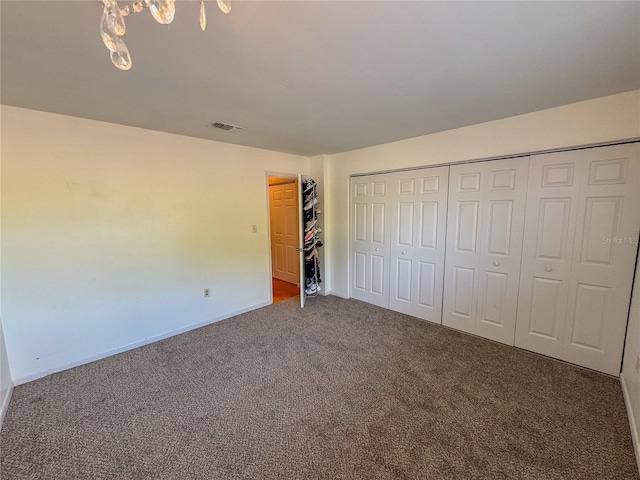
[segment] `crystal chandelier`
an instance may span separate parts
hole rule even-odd
[[[150,11],[155,20],[162,24],[169,24],[173,21],[175,14],[175,0],[140,0],[120,8],[116,0],[102,0],[103,5],[103,11],[100,23],[100,31],[103,42],[110,52],[111,61],[118,68],[122,70],[129,70],[132,65],[131,56],[122,38],[126,30],[124,17],[134,13],[139,13],[146,8]],[[205,0],[201,0],[199,18],[200,26],[203,32],[206,28]],[[229,13],[231,9],[231,0],[217,0],[217,4],[223,13]]]

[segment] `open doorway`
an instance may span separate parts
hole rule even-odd
[[[271,261],[272,265],[272,287],[274,303],[299,296],[300,292],[300,254],[298,249],[300,228],[299,207],[299,187],[297,178],[284,176],[268,175],[268,181]]]

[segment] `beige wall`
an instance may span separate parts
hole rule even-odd
[[[266,172],[308,173],[308,159],[286,154],[47,113],[2,106],[2,296],[1,315],[12,373],[16,384],[124,349],[270,302],[270,291]],[[204,298],[203,288],[211,288],[211,298]],[[254,223],[259,231],[252,233]]]

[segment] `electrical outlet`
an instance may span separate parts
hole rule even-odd
[[[210,290],[211,289],[208,288],[204,289],[204,297],[210,297]]]

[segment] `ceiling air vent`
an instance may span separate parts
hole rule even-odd
[[[208,127],[217,129],[231,132],[234,131],[239,131],[246,130],[242,127],[236,126],[228,124],[217,122],[213,122],[209,124],[208,123]]]

